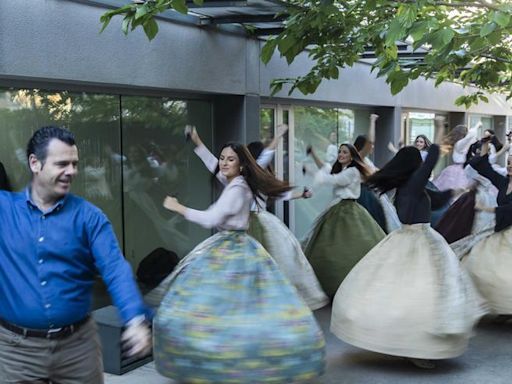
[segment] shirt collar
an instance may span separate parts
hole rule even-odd
[[[63,206],[66,201],[69,194],[66,194],[65,196],[60,199],[50,208],[45,212],[43,213],[48,214],[49,214],[55,211],[56,210],[60,210]],[[33,202],[31,195],[31,186],[29,185],[24,189],[25,197],[26,201],[29,207],[40,210],[38,206]]]

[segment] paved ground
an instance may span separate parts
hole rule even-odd
[[[452,384],[512,384],[512,322],[504,323],[497,323],[494,319],[486,318],[480,324],[467,352],[459,358],[440,362],[435,370],[424,371],[416,368],[403,359],[382,355],[361,350],[351,346],[339,340],[328,331],[330,315],[330,309],[323,309],[316,312],[316,316],[324,331],[327,339],[327,373],[319,380],[317,384]],[[152,362],[122,376],[106,375],[106,384],[175,384],[172,380],[165,378],[156,373]]]

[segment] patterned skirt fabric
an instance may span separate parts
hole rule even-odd
[[[331,331],[342,340],[361,348],[391,355],[430,359],[450,358],[462,354],[472,333],[472,329],[477,320],[486,312],[483,302],[470,279],[444,239],[427,224],[406,225],[390,234],[367,254],[355,267],[341,285],[333,301]]]
[[[463,259],[462,263],[469,273],[480,293],[487,301],[491,311],[496,314],[512,314],[512,228],[498,232],[494,232],[485,237],[485,230],[483,233],[483,239],[475,244]]]
[[[343,200],[329,207],[315,222],[312,230],[308,236],[305,248],[305,254],[312,266],[324,291],[328,296],[333,297],[344,278],[366,253],[372,249],[377,243],[385,237],[385,233],[365,209],[353,200]]]
[[[248,234],[255,238],[268,252],[278,265],[280,269],[289,280],[297,289],[299,293],[311,310],[320,308],[328,304],[329,300],[323,291],[311,266],[305,256],[298,241],[295,237],[282,221],[274,215],[266,211],[259,212],[251,212]]]
[[[171,276],[161,284],[168,288],[153,323],[154,355],[157,370],[163,375],[184,383],[274,383],[278,384],[305,382],[323,374],[325,361],[325,341],[312,313],[262,246],[244,232],[238,231],[223,231],[206,240],[195,248],[178,266]]]

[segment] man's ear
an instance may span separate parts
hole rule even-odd
[[[37,158],[34,154],[30,154],[29,157],[29,166],[33,174],[34,173],[35,174],[40,172],[42,168],[42,164]]]

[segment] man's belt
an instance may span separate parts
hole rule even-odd
[[[23,335],[25,337],[34,337],[50,339],[60,339],[65,338],[71,335],[76,332],[91,318],[88,314],[86,317],[79,321],[70,325],[64,326],[59,328],[49,329],[34,329],[21,327],[6,321],[0,318],[0,326],[4,327],[4,328],[17,334]]]

